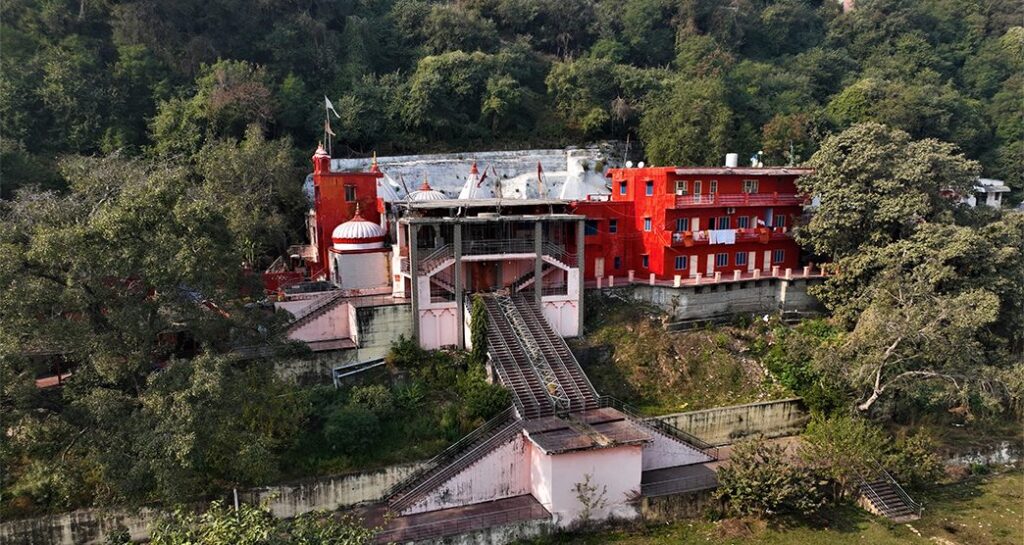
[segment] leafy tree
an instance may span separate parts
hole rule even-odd
[[[815,171],[797,181],[801,190],[820,197],[822,203],[806,226],[797,232],[798,239],[817,253],[837,259],[854,254],[867,245],[880,246],[908,236],[919,222],[935,220],[953,207],[951,201],[941,195],[943,191],[966,193],[979,173],[978,164],[957,153],[952,145],[934,140],[913,141],[905,132],[866,122],[825,140],[808,163]]]
[[[471,339],[472,349],[470,354],[471,364],[481,366],[486,364],[488,347],[487,338],[488,325],[487,322],[487,313],[484,301],[479,295],[473,297],[471,312]]]
[[[824,498],[819,481],[812,472],[794,463],[784,446],[768,443],[761,439],[748,439],[734,444],[728,464],[718,470],[719,486],[714,495],[724,501],[730,514],[738,516],[770,517],[780,515],[811,515],[823,506]]]
[[[799,456],[801,461],[814,472],[829,479],[835,484],[834,497],[838,499],[853,493],[860,482],[860,475],[866,475],[869,468],[883,460],[888,438],[877,426],[864,419],[848,416],[833,416],[828,418],[816,418],[812,420],[805,431]]]
[[[726,88],[722,80],[705,78],[700,80],[676,81],[667,85],[665,90],[648,99],[640,124],[639,133],[646,146],[647,156],[651,164],[658,165],[685,164],[717,164],[729,148],[731,141],[731,120],[732,112],[726,98]]]

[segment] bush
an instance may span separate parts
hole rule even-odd
[[[825,503],[819,480],[807,469],[794,464],[787,458],[785,448],[778,445],[771,445],[760,439],[740,441],[734,447],[729,463],[718,470],[719,487],[715,493],[717,498],[724,500],[730,515],[767,517],[778,514],[808,516],[818,511]]]
[[[924,430],[913,435],[899,438],[885,460],[885,466],[895,479],[902,484],[917,487],[934,483],[944,474],[944,468],[941,460],[936,453],[937,444],[933,437]]]
[[[323,432],[326,440],[333,451],[352,456],[359,456],[369,453],[380,431],[380,423],[378,417],[369,409],[360,405],[349,404],[335,410],[327,417]]]
[[[503,386],[486,382],[482,368],[474,367],[459,378],[458,385],[459,395],[463,402],[464,416],[469,424],[479,423],[488,420],[511,405],[510,394]]]
[[[350,397],[349,403],[367,408],[379,417],[387,417],[392,413],[395,407],[394,397],[389,389],[383,385],[373,384],[375,385],[360,386],[353,388]]]

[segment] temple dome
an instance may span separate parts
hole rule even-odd
[[[423,183],[418,190],[414,191],[409,194],[409,200],[414,201],[425,201],[446,200],[448,197],[441,192],[433,189],[425,179]]]
[[[353,218],[335,227],[332,234],[333,249],[339,251],[357,251],[383,248],[386,232],[381,226],[362,217],[357,204]]]

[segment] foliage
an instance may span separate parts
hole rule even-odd
[[[818,511],[825,503],[822,485],[813,473],[802,467],[793,463],[784,446],[768,443],[761,439],[749,439],[735,443],[728,463],[718,470],[719,487],[715,492],[715,497],[724,501],[730,514],[736,516],[771,517],[781,515],[809,516]]]
[[[801,397],[812,411],[826,414],[845,407],[847,403],[847,385],[843,383],[841,378],[836,376],[818,363],[823,356],[835,349],[842,336],[842,331],[829,321],[821,319],[805,320],[793,328],[780,326],[773,329],[770,336],[766,336],[755,345],[762,361],[777,381]]]
[[[487,334],[488,329],[486,308],[483,299],[479,296],[474,296],[470,312],[471,316],[470,340],[472,347],[470,354],[470,365],[485,365],[487,361],[487,351],[488,347]]]
[[[344,454],[357,457],[367,456],[371,451],[380,432],[380,422],[374,411],[357,403],[340,407],[327,416],[323,431],[324,437],[331,449]]]
[[[242,504],[237,511],[218,501],[212,503],[204,513],[196,514],[179,510],[161,520],[153,530],[151,541],[154,545],[189,545],[195,543],[207,545],[368,545],[374,542],[378,529],[366,528],[360,519],[348,514],[339,517],[325,512],[315,512],[304,514],[290,520],[276,519],[266,507]]]
[[[602,511],[607,505],[607,485],[601,485],[600,488],[592,482],[593,474],[586,473],[583,480],[573,484],[572,490],[581,507],[578,517],[575,523],[580,524],[584,524],[591,521],[596,511]]]
[[[895,480],[905,486],[918,487],[935,484],[944,472],[944,465],[938,454],[938,443],[927,431],[920,431],[911,435],[905,435],[897,438],[895,444],[885,459],[884,466],[893,476]]]
[[[862,418],[836,415],[826,418],[817,416],[811,421],[802,437],[803,441],[799,455],[802,460],[812,471],[829,479],[835,484],[835,497],[844,497],[854,492],[860,481],[859,475],[866,475],[868,470],[884,460],[888,439],[879,427]]]
[[[683,82],[679,80],[669,83],[664,91],[649,98],[640,125],[639,132],[646,144],[646,150],[651,163],[657,165],[682,164],[717,164],[730,146],[730,124],[733,113],[727,101],[725,84],[719,79],[707,78]]]

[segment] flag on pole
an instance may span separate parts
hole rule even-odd
[[[324,95],[325,105],[325,110],[329,111],[335,115],[339,119],[341,117],[335,109],[332,103],[326,95]]]
[[[324,126],[325,133],[331,136],[332,137],[336,136],[336,135],[332,130],[330,125],[329,118],[325,119]]]

